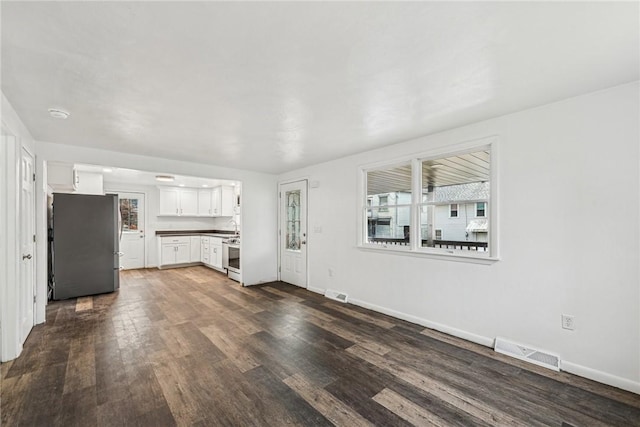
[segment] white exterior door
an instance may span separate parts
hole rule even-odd
[[[20,256],[19,287],[19,321],[20,341],[24,343],[34,324],[35,302],[35,232],[35,205],[34,160],[32,155],[23,148],[21,153],[20,172],[20,244],[21,252]]]
[[[279,234],[280,260],[280,280],[302,287],[307,288],[307,180],[280,185],[280,230]]]
[[[144,209],[145,205],[145,195],[142,193],[118,193],[119,199],[119,206],[121,218],[121,228],[120,251],[121,252],[120,265],[124,270],[145,268],[145,213]]]

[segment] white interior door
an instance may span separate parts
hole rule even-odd
[[[306,288],[307,284],[307,180],[280,185],[280,279],[285,282]]]
[[[34,160],[32,155],[23,148],[21,153],[20,172],[20,244],[21,252],[20,256],[19,289],[19,304],[20,338],[23,343],[34,325],[35,303],[35,208]]]
[[[120,243],[120,250],[121,254],[120,263],[121,268],[125,270],[145,268],[145,213],[144,208],[145,197],[144,193],[118,193],[120,213],[122,222],[121,227],[122,232]]]

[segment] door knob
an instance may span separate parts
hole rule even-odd
[[[25,259],[30,259],[28,260],[32,259],[32,255],[30,254],[26,255],[23,255],[22,257],[23,261]]]
[[[306,241],[302,240],[304,241],[301,241],[301,244],[304,245],[306,244]]]

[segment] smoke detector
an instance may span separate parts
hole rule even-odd
[[[71,114],[63,110],[53,108],[49,108],[48,111],[51,117],[58,119],[67,119],[69,116]]]

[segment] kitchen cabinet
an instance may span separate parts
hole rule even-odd
[[[201,262],[207,265],[211,264],[210,263],[210,254],[209,237],[207,236],[201,236]]]
[[[179,193],[177,188],[165,187],[167,188],[159,188],[159,199],[160,203],[159,210],[159,216],[175,216],[179,215]]]
[[[213,190],[208,188],[206,189],[202,189],[198,190],[198,210],[197,212],[198,216],[207,216],[211,217],[214,215],[213,206]]]
[[[218,187],[214,187],[212,191],[212,196],[213,216],[234,216],[235,198],[235,192],[233,186],[220,186]]]
[[[79,179],[77,171],[74,165],[54,162],[48,162],[47,169],[47,184],[52,187],[56,191],[73,191],[78,189]]]
[[[222,269],[222,239],[217,237],[201,236],[201,262],[210,267],[218,269]]]
[[[195,189],[183,189],[172,187],[161,187],[159,190],[159,216],[198,216],[198,191]]]
[[[183,236],[179,237],[160,237],[160,249],[159,251],[160,267],[167,265],[178,264],[182,264],[191,262],[190,239],[188,236]]]
[[[180,209],[180,216],[197,216],[198,210],[198,191],[195,189],[180,189],[179,193]]]
[[[201,262],[201,237],[199,236],[191,236],[190,239],[190,262]]]
[[[210,237],[210,265],[218,269],[222,269],[222,238]]]

